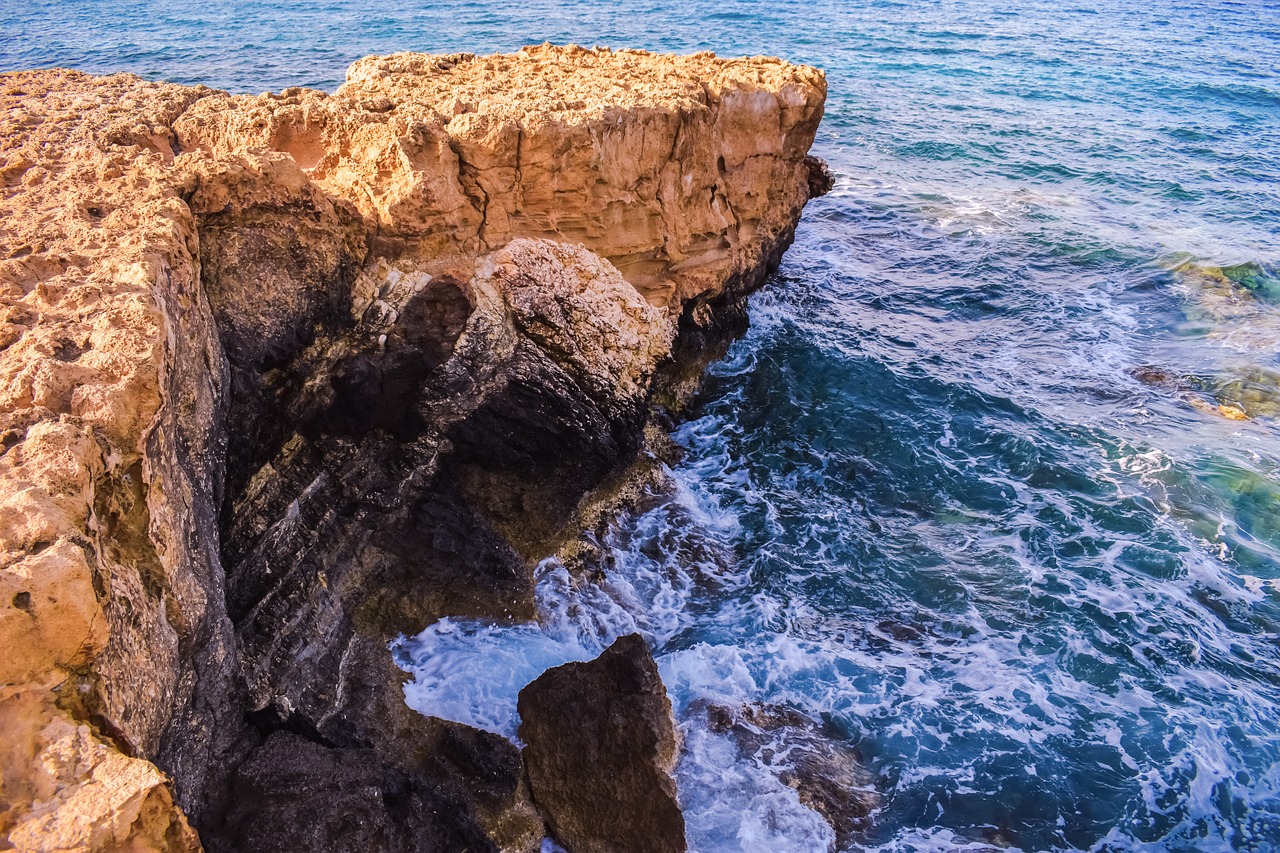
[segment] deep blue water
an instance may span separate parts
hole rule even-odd
[[[445,622],[398,647],[418,681],[408,692],[414,706],[512,733],[515,691],[549,665],[593,655],[617,633],[638,628],[651,640],[685,732],[678,782],[695,850],[827,850],[833,835],[762,760],[699,724],[694,700],[784,702],[823,719],[860,751],[883,796],[864,848],[926,851],[1007,846],[1024,850],[1280,850],[1280,5],[1274,3],[770,2],[508,3],[7,2],[0,3],[0,69],[61,65],[253,91],[299,84],[333,88],[354,57],[397,50],[493,52],[543,40],[729,54],[771,53],[826,69],[831,97],[816,147],[840,176],[836,192],[811,204],[781,272],[755,300],[753,329],[716,368],[677,439],[688,453],[671,471],[673,488],[614,525],[605,540],[614,560],[604,582],[574,581],[552,560],[542,566],[542,624],[512,628]]]

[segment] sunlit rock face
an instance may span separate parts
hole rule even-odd
[[[790,232],[808,195],[807,153],[822,113],[826,83],[820,71],[772,59],[724,60],[707,53],[681,57],[544,45],[498,56],[397,54],[360,60],[334,94],[294,89],[279,95],[207,98],[174,124],[183,146],[221,152],[266,149],[288,152],[324,190],[351,201],[387,237],[413,242],[433,254],[454,251],[479,255],[522,235],[580,243],[612,263],[656,304],[676,310],[694,296],[706,297],[760,268]]]
[[[532,563],[572,532],[581,505],[640,454],[655,395],[740,317],[742,300],[778,262],[821,169],[805,156],[821,117],[826,84],[819,71],[766,58],[734,60],[544,46],[501,57],[398,55],[360,60],[334,95],[298,89],[252,97],[112,76],[46,71],[0,75],[0,591],[0,729],[6,731],[0,833],[19,848],[277,849],[287,838],[339,849],[533,849],[546,829],[524,786],[519,755],[503,738],[416,716],[405,708],[386,640],[447,614],[518,620],[532,615]],[[344,801],[360,820],[318,820]]]

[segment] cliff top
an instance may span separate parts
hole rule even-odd
[[[412,103],[431,106],[446,116],[477,111],[509,117],[552,116],[562,120],[575,114],[596,118],[608,111],[641,107],[694,109],[732,89],[757,90],[780,93],[789,105],[802,106],[811,87],[825,91],[825,78],[820,70],[771,57],[721,58],[710,52],[679,56],[644,51],[545,45],[526,47],[515,53],[478,56],[473,54],[431,55],[407,52],[362,58],[349,68],[346,83],[336,91],[335,97],[364,101],[381,95],[394,104]]]

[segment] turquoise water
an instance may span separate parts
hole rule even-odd
[[[408,698],[417,707],[512,734],[515,692],[547,666],[593,655],[616,634],[639,628],[651,641],[686,735],[678,782],[696,850],[827,850],[834,836],[763,760],[700,725],[695,700],[783,702],[821,718],[861,753],[883,798],[859,850],[1280,850],[1280,4],[946,3],[648,2],[594,6],[553,2],[401,4],[341,3],[0,3],[0,68],[67,65],[252,91],[302,84],[333,88],[352,58],[396,49],[493,51],[545,40],[784,56],[824,67],[832,93],[816,147],[840,177],[834,193],[811,204],[784,267],[753,305],[754,327],[717,368],[677,438],[686,455],[671,471],[673,487],[613,526],[603,542],[612,559],[602,582],[575,581],[552,560],[540,569],[541,625],[505,628],[447,621],[397,647],[416,679]]]

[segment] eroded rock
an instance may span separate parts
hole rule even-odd
[[[810,167],[804,161],[824,105],[825,81],[817,70],[766,58],[726,61],[708,53],[656,58],[647,52],[543,45],[500,56],[397,54],[360,60],[334,95],[298,89],[274,96],[217,96],[195,106],[174,125],[184,148],[213,151],[268,149],[290,153],[318,185],[353,202],[385,232],[414,240],[436,255],[455,251],[480,255],[521,235],[583,244],[614,264],[656,304],[678,311],[691,298],[757,273],[786,239],[809,192]]]
[[[3,687],[40,699],[7,706],[4,731],[76,731],[74,752],[91,758],[63,761],[53,773],[24,753],[5,755],[5,810],[0,815],[0,835],[23,849],[102,849],[115,845],[185,850],[194,845],[165,776],[150,761],[182,774],[187,789],[203,797],[205,773],[225,764],[237,733],[230,624],[223,615],[222,570],[217,561],[215,496],[222,470],[217,445],[218,350],[199,277],[196,221],[182,197],[183,182],[173,169],[173,121],[210,90],[141,81],[127,74],[98,78],[65,70],[0,75],[0,316],[0,446],[0,635],[5,645]],[[181,762],[166,761],[166,737],[182,728]]]
[[[511,755],[479,740],[444,760],[454,742],[405,707],[386,641],[447,614],[513,620],[532,615],[532,564],[572,533],[593,493],[611,488],[642,451],[654,404],[744,320],[744,298],[780,260],[806,198],[826,185],[806,155],[821,116],[826,84],[819,71],[766,58],[732,60],[544,46],[501,57],[396,55],[359,61],[335,95],[297,89],[259,97],[55,70],[0,75],[0,636],[0,688],[25,700],[5,705],[6,730],[41,733],[5,756],[0,835],[49,850],[73,836],[89,850],[131,845],[188,850],[187,813],[210,849],[278,849],[292,838],[391,851],[436,839],[444,848],[524,850],[536,845],[541,826]],[[47,774],[32,757],[70,731],[86,757]],[[346,801],[360,820],[334,825],[324,803]],[[270,804],[255,813],[245,790]]]
[[[593,661],[573,663],[550,669],[520,692],[518,706],[521,719],[518,735],[526,745],[523,754],[534,800],[546,816],[555,837],[573,853],[667,853],[686,850],[683,816],[678,805],[673,775],[678,747],[672,709],[651,654],[638,633],[621,637]]]
[[[5,799],[0,804],[0,820],[4,820],[7,844],[20,851],[118,850],[129,849],[182,851],[188,853],[201,849],[199,840],[180,811],[176,809],[164,775],[150,762],[122,754],[117,745],[97,734],[90,725],[74,723],[57,712],[43,689],[0,687],[0,731],[4,731],[0,775]]]

